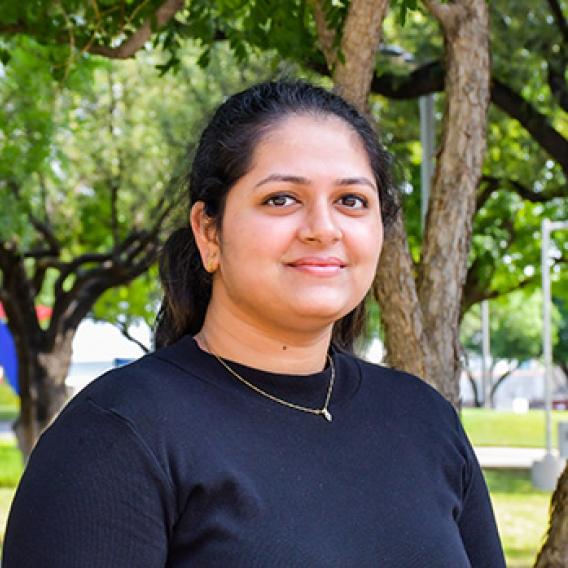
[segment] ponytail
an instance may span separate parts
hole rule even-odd
[[[158,314],[155,332],[155,344],[156,348],[168,345],[173,343],[186,334],[195,335],[202,327],[211,294],[211,278],[203,266],[193,233],[190,227],[176,229],[167,240],[163,247],[159,264],[159,272],[164,294],[161,306]]]

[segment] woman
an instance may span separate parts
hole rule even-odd
[[[201,137],[189,181],[190,226],[175,231],[166,244],[160,270],[165,293],[156,338],[164,347],[134,363],[103,376],[75,397],[38,442],[17,492],[6,533],[5,567],[179,567],[183,566],[274,567],[503,567],[504,563],[490,502],[478,463],[451,404],[416,377],[363,362],[349,353],[364,323],[364,300],[373,280],[383,240],[383,228],[396,212],[386,155],[365,118],[336,95],[302,82],[263,83],[230,98],[219,108]]]

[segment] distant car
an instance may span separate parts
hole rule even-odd
[[[552,409],[555,410],[568,410],[568,398],[558,398],[552,400]]]

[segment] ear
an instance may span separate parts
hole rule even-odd
[[[208,216],[205,210],[205,203],[202,201],[198,201],[191,208],[189,221],[195,238],[196,244],[199,250],[203,265],[208,272],[212,273],[217,269],[219,262],[219,254],[220,250],[219,245],[218,231],[214,219]]]

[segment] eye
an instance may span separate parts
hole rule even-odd
[[[297,202],[296,198],[288,194],[277,194],[269,197],[263,203],[270,206],[275,207],[284,207],[292,205]]]
[[[368,201],[364,197],[354,194],[346,194],[339,199],[340,204],[348,208],[353,209],[363,209],[368,207]]]

